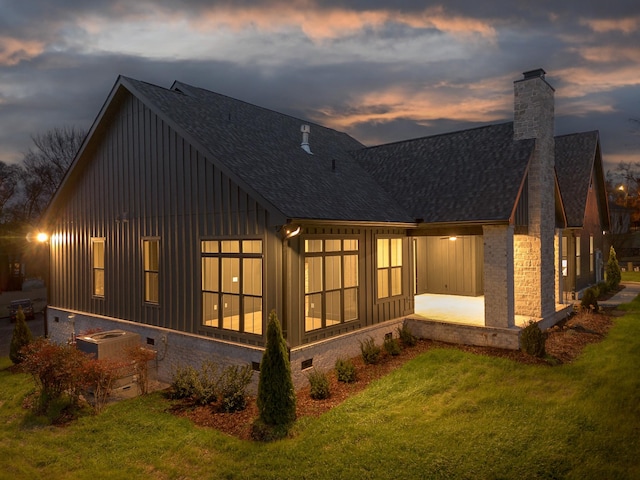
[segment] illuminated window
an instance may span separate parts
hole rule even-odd
[[[575,240],[576,244],[576,276],[580,276],[581,274],[581,261],[580,263],[581,252],[580,237],[576,236]]]
[[[377,238],[377,298],[382,299],[402,294],[402,238]]]
[[[105,283],[104,274],[105,276],[105,240],[101,238],[92,238],[92,259],[93,281],[93,295],[97,297],[104,297],[105,293],[104,291]]]
[[[592,235],[591,235],[589,239],[589,255],[590,269],[590,273],[593,273],[594,269],[594,239]]]
[[[202,264],[202,323],[207,326],[261,335],[263,330],[262,284],[263,279],[262,264],[262,240],[203,240],[201,244]]]
[[[358,239],[305,239],[305,331],[310,331],[352,321],[358,319],[358,291],[359,283],[358,260]]]
[[[568,250],[567,252],[568,244],[568,238],[566,237],[562,237],[562,276],[567,278],[568,274]]]
[[[157,304],[159,303],[159,239],[145,239],[143,242],[143,256],[144,278],[144,298],[145,302]]]

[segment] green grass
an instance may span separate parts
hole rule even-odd
[[[435,349],[425,353],[321,417],[300,419],[296,425],[294,438],[266,444],[241,441],[210,429],[197,427],[168,413],[168,403],[159,393],[110,405],[102,415],[85,417],[66,428],[44,426],[20,406],[33,387],[30,377],[8,372],[9,359],[0,359],[0,479],[44,478],[87,479],[153,478],[296,479],[433,478],[437,479],[640,478],[640,300],[632,302],[625,317],[618,317],[604,342],[589,346],[575,363],[558,367],[526,366],[503,359],[473,355],[453,349]]]
[[[623,271],[625,272],[621,272],[621,281],[623,282],[627,281],[628,282],[640,282],[640,271],[636,272],[637,271]]]

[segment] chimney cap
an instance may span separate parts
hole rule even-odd
[[[524,72],[523,73],[524,79],[526,80],[534,78],[540,78],[545,79],[545,75],[546,73],[544,69],[540,68],[532,70]]]

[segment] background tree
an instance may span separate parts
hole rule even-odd
[[[21,201],[14,213],[14,219],[25,222],[33,223],[37,221],[48,205],[80,147],[86,135],[85,131],[70,127],[63,127],[50,130],[42,134],[32,136],[34,146],[29,149],[23,158],[20,175],[21,190],[20,195]]]
[[[5,164],[4,162],[0,162],[0,223],[4,223],[7,219],[7,211],[10,206],[12,201],[15,201],[19,188],[19,184],[21,169],[18,165],[12,164]]]

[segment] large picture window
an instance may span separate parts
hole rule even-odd
[[[143,242],[143,257],[144,279],[144,301],[148,303],[159,304],[159,239],[145,239]]]
[[[203,325],[237,331],[261,335],[263,330],[262,279],[262,240],[203,240],[201,244],[202,266],[202,297]]]
[[[101,238],[92,238],[92,269],[93,273],[92,277],[93,283],[92,287],[94,296],[99,297],[104,297],[105,293],[105,240]]]
[[[382,299],[395,296],[402,294],[402,259],[403,255],[402,246],[402,238],[377,238],[377,298]]]
[[[358,247],[359,243],[357,239],[305,239],[305,331],[307,332],[355,320],[358,318],[358,289],[359,285],[358,262]]]

